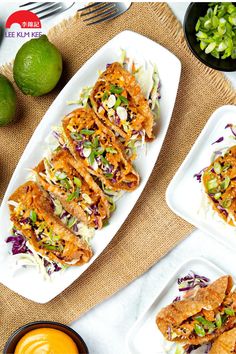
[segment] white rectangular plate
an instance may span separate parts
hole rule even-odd
[[[169,185],[166,192],[166,200],[169,207],[178,215],[198,228],[230,247],[236,248],[236,228],[228,225],[215,213],[213,213],[211,208],[206,210],[207,203],[202,188],[202,184],[197,181],[193,176],[211,163],[211,159],[213,152],[222,148],[231,146],[236,144],[236,140],[232,138],[232,134],[229,128],[225,129],[226,125],[230,123],[236,125],[236,106],[227,105],[221,107],[215,111],[212,115],[190,151]],[[225,139],[220,143],[211,144],[221,137]]]
[[[169,342],[165,341],[155,322],[157,313],[164,307],[170,304],[180,293],[178,290],[177,279],[186,275],[189,271],[193,271],[198,274],[208,277],[211,282],[215,280],[224,274],[223,270],[222,270],[208,260],[198,257],[200,258],[194,258],[184,263],[171,277],[152,303],[150,307],[142,314],[128,333],[126,343],[128,350],[130,354],[141,354],[145,353],[152,354],[170,354],[175,353],[174,345]],[[193,352],[196,353],[203,354],[204,350],[200,350]]]
[[[27,298],[40,303],[48,302],[66,288],[82,274],[101,253],[110,242],[125,220],[134,206],[145,186],[154,166],[158,156],[169,125],[178,87],[181,69],[180,61],[166,49],[152,41],[134,32],[124,31],[115,37],[105,45],[90,59],[84,65],[73,77],[64,88],[52,104],[35,131],[22,156],[11,179],[0,209],[1,238],[0,243],[0,281],[9,288]],[[98,77],[98,70],[105,70],[106,64],[119,60],[121,48],[127,50],[127,54],[136,59],[150,61],[157,64],[161,83],[161,117],[157,139],[147,145],[147,152],[143,150],[134,165],[142,178],[139,188],[135,192],[125,194],[117,203],[117,208],[111,218],[108,226],[96,233],[92,243],[94,255],[89,263],[80,267],[72,267],[64,272],[55,273],[50,282],[43,280],[41,275],[37,273],[35,269],[24,269],[11,276],[12,271],[7,261],[7,248],[4,240],[9,234],[10,223],[7,202],[8,198],[17,187],[25,181],[28,174],[28,169],[34,167],[42,157],[46,145],[45,140],[53,126],[59,124],[63,116],[76,107],[66,105],[67,101],[76,100],[82,87],[93,85]]]

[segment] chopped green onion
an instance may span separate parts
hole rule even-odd
[[[107,147],[106,150],[106,151],[110,153],[115,154],[117,153],[117,150],[111,147]]]
[[[223,183],[222,181],[220,185],[221,190],[226,190],[227,189],[229,185],[231,180],[230,181],[230,177],[226,176],[224,180],[223,179]]]
[[[89,158],[88,156],[90,166],[92,166],[94,164],[95,158],[95,153],[96,152],[92,151],[89,156]]]
[[[80,193],[80,189],[78,188],[77,187],[76,191],[72,192],[74,193],[69,194],[66,200],[68,202],[69,202],[75,199],[76,198],[78,198]]]
[[[98,147],[95,151],[94,149],[94,153],[96,156],[99,155],[103,154],[105,150],[103,147]]]
[[[115,109],[120,106],[121,102],[121,100],[119,96],[118,97],[116,100],[116,102],[114,106],[113,105],[113,109]]]
[[[115,85],[110,85],[110,92],[113,94],[121,94],[123,92],[123,88],[120,87]]]
[[[198,19],[195,26],[197,40],[200,42],[200,49],[213,56],[219,59],[226,59],[227,57],[236,58],[236,40],[235,36],[236,22],[236,7],[234,4],[227,2],[222,2],[220,3],[210,3],[206,14]]]
[[[207,320],[203,317],[201,316],[197,316],[199,317],[195,317],[196,322],[197,321],[205,327],[205,328],[210,329],[215,328],[215,326],[213,322]]]
[[[57,179],[58,180],[62,180],[66,178],[67,176],[65,172],[56,171],[55,176]]]
[[[109,162],[102,156],[101,155],[101,160],[104,165],[109,165]]]
[[[218,183],[216,178],[212,179],[208,181],[207,182],[207,187],[208,191],[214,189],[218,187]]]
[[[30,217],[31,220],[34,224],[37,220],[37,215],[35,211],[33,210],[31,210],[30,213],[29,217]]]
[[[44,248],[46,248],[48,250],[62,251],[63,248],[61,244],[60,246],[58,245],[53,245],[43,244]]]
[[[221,202],[221,206],[225,208],[229,208],[230,207],[232,203],[232,199],[230,198],[226,198]]]
[[[93,144],[94,148],[97,148],[99,144],[99,138],[100,137],[96,136],[93,141]]]
[[[77,132],[72,132],[70,135],[72,139],[76,140],[81,141],[83,138],[81,134]]]
[[[105,91],[102,97],[102,101],[104,101],[108,99],[109,95],[110,94],[106,91]]]
[[[220,174],[222,170],[221,164],[219,162],[215,162],[214,165],[214,170],[216,174]]]
[[[221,196],[222,194],[219,192],[217,192],[214,196],[214,197],[217,201]]]
[[[60,180],[60,184],[67,190],[69,190],[71,187],[68,179],[67,178],[63,180]]]
[[[215,320],[217,328],[221,328],[222,326],[222,319],[220,313],[217,313],[216,318],[215,316]]]
[[[235,311],[231,308],[225,308],[224,311],[226,315],[233,316],[235,315]]]
[[[76,218],[75,217],[71,217],[68,221],[67,225],[70,229],[76,222]]]
[[[73,178],[74,182],[78,188],[81,188],[82,183],[80,179],[76,177],[74,177],[74,180]]]
[[[109,179],[113,178],[113,174],[111,173],[105,173],[104,176]]]
[[[128,105],[129,101],[128,100],[125,96],[120,95],[119,97],[122,103],[125,103],[123,104]]]
[[[194,329],[196,333],[199,337],[203,337],[207,334],[206,333],[203,327],[200,325],[196,323],[194,326]]]
[[[58,216],[60,216],[63,210],[62,206],[59,200],[55,199],[57,200],[54,200],[55,210],[55,214]]]
[[[83,146],[85,148],[91,148],[92,147],[92,143],[89,141],[84,141]]]
[[[229,163],[225,163],[223,166],[222,171],[224,172],[230,168],[231,166],[231,164]]]
[[[94,134],[95,131],[94,130],[86,129],[82,129],[80,132],[80,134],[86,135],[90,135]]]

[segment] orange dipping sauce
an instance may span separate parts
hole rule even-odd
[[[40,328],[30,331],[21,338],[16,347],[14,354],[74,354],[79,354],[78,348],[75,343],[70,336],[59,330],[51,328]]]

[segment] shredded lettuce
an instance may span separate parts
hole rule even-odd
[[[79,94],[78,100],[76,100],[66,101],[67,105],[78,105],[83,107],[87,107],[88,105],[89,97],[93,87],[91,86],[87,86],[83,87]]]

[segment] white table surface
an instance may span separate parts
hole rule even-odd
[[[154,299],[166,281],[171,275],[182,263],[195,256],[203,256],[214,262],[226,272],[231,273],[234,268],[235,262],[234,254],[227,248],[214,240],[209,236],[196,229],[187,239],[181,243],[154,266],[142,276],[110,298],[101,303],[77,320],[71,324],[72,328],[79,332],[84,339],[88,346],[91,354],[126,354],[125,338],[128,332],[136,320],[145,310]],[[0,65],[12,60],[17,50],[21,45],[24,40],[3,38],[0,47]],[[10,14],[16,10],[19,3],[10,3],[3,1],[0,5],[0,12],[1,14],[0,25],[3,26],[6,19]],[[56,23],[74,13],[75,9],[75,4],[72,9],[51,19],[43,20],[43,26],[44,32]],[[181,22],[182,21],[188,2],[171,2],[169,4]],[[236,89],[236,73],[226,73],[227,76]],[[84,2],[81,2],[77,7],[83,6]],[[232,273],[236,276],[236,270]]]

